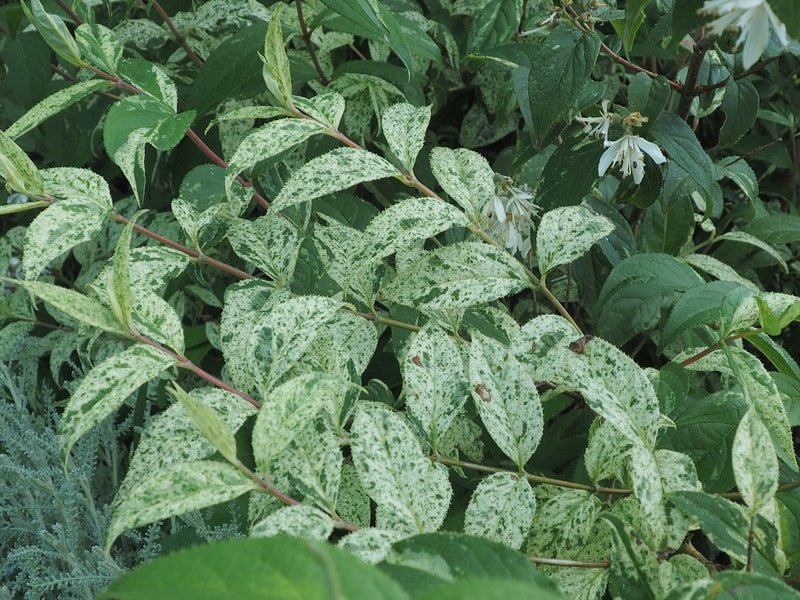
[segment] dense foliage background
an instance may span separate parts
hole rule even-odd
[[[796,456],[800,405],[798,262],[800,8],[794,0],[338,0],[163,0],[32,0],[0,7],[0,212],[2,216],[0,333],[0,597],[215,597],[327,597],[332,589],[346,598],[795,598],[800,574],[800,478]]]

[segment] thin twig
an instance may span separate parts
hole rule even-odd
[[[739,80],[756,73],[772,62],[778,59],[780,56],[775,56],[769,58],[760,60],[749,68],[733,76],[733,80]],[[709,92],[725,86],[728,82],[730,78],[723,80],[723,81],[707,85],[698,85],[694,91],[697,95]]]
[[[320,81],[323,85],[327,85],[330,81],[324,72],[319,62],[315,48],[305,22],[302,5],[302,0],[296,0],[296,8],[303,40],[308,50],[313,63],[318,75]]]
[[[153,7],[170,30],[178,43],[184,50],[192,62],[198,67],[202,67],[204,63],[196,54],[188,43],[186,39],[177,28],[167,12],[157,0],[150,0]],[[147,6],[143,1],[141,4],[145,9]]]
[[[710,346],[690,357],[681,361],[680,365],[685,367],[722,348],[722,344],[719,342]],[[724,341],[725,344],[729,344],[735,340],[744,338],[761,333],[763,333],[763,330],[758,329],[743,332],[729,336]]]
[[[78,26],[84,22],[64,0],[56,0],[56,2],[74,22]]]
[[[684,85],[681,91],[681,96],[677,112],[681,119],[687,120],[690,114],[693,101],[696,95],[697,83],[700,71],[706,54],[713,44],[712,40],[704,37],[704,29],[701,28],[693,50],[692,58],[689,64]]]
[[[59,66],[51,63],[50,67],[52,71],[60,76],[67,81],[74,82],[78,80],[68,72]],[[122,99],[120,96],[101,90],[96,90],[94,93],[105,97],[114,101],[118,101]]]
[[[585,568],[592,568],[605,569],[610,567],[610,561],[606,560],[595,561],[583,560],[573,560],[553,558],[546,558],[529,556],[528,560],[533,563],[539,565],[545,565],[562,567]]]

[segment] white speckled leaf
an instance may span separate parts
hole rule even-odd
[[[174,383],[170,391],[180,403],[196,428],[229,462],[236,462],[236,443],[233,432],[224,420],[215,410],[181,388],[178,384]]]
[[[417,107],[407,103],[401,103],[390,106],[382,115],[382,123],[384,135],[392,152],[401,162],[408,173],[413,172],[414,163],[424,143],[425,134],[431,117],[431,106]]]
[[[439,442],[446,433],[469,395],[463,361],[454,340],[442,330],[432,326],[425,326],[414,338],[406,353],[401,365],[403,376],[403,388],[406,406],[411,420],[416,423],[425,435],[434,451],[439,451]]]
[[[347,383],[320,373],[306,373],[279,386],[270,392],[258,414],[252,433],[252,445],[256,464],[262,473],[268,473],[274,460],[288,447],[297,436],[306,434],[318,414],[333,402],[333,398],[338,394],[342,394]]]
[[[610,220],[603,216],[595,214],[587,208],[580,206],[563,206],[545,213],[537,230],[536,245],[537,260],[541,273],[545,274],[556,266],[569,264],[589,251],[594,244],[613,232],[614,226]]]
[[[750,511],[754,515],[773,498],[778,487],[779,469],[778,457],[768,431],[754,410],[750,409],[743,417],[736,431],[732,449],[732,464],[737,487]]]
[[[45,191],[57,198],[74,200],[79,199],[93,202],[102,209],[110,210],[113,208],[111,195],[108,184],[104,178],[88,169],[68,167],[55,167],[40,170],[39,174]]]
[[[139,443],[130,462],[127,473],[117,493],[112,506],[112,510],[126,497],[134,486],[149,475],[169,466],[175,464],[207,458],[214,454],[216,449],[197,429],[182,404],[177,402],[153,418],[144,429]],[[192,397],[214,411],[232,432],[236,432],[244,423],[246,419],[256,413],[256,409],[251,405],[232,393],[216,388],[207,387],[191,390]]]
[[[111,74],[116,74],[117,67],[122,57],[123,49],[115,33],[106,27],[96,23],[82,23],[75,29],[75,39],[83,57],[95,66]]]
[[[150,140],[151,128],[140,128],[130,132],[129,136],[126,141],[117,148],[112,157],[113,162],[119,166],[129,183],[139,206],[140,206],[146,180],[144,160],[145,160],[145,144]]]
[[[294,172],[271,206],[271,211],[279,211],[293,205],[303,203],[328,194],[346,189],[360,183],[399,175],[397,169],[380,156],[364,150],[346,147],[336,149],[311,160],[298,170]]]
[[[365,255],[363,249],[366,243],[365,233],[332,220],[324,226],[317,224],[314,229],[314,242],[325,267],[326,272],[344,291],[345,299],[354,296],[369,306],[373,303],[379,280],[379,261]]]
[[[49,262],[55,259],[78,244],[93,239],[104,227],[106,220],[106,211],[94,202],[83,199],[66,199],[53,204],[37,215],[27,228],[23,245],[23,271],[27,279],[36,278]]]
[[[656,534],[663,535],[666,531],[666,508],[664,504],[664,490],[654,452],[639,441],[633,443],[630,454],[631,477],[634,494],[641,505],[642,509],[648,520],[648,524]]]
[[[289,220],[281,216],[270,214],[252,221],[244,220],[235,220],[228,229],[227,236],[235,253],[242,258],[252,263],[282,287],[288,286],[293,274],[301,242],[297,229]]]
[[[37,103],[11,125],[5,132],[11,139],[16,139],[34,128],[49,118],[57,114],[96,91],[111,86],[111,83],[103,80],[92,80],[90,81],[82,81],[54,93]]]
[[[391,545],[407,536],[404,532],[372,528],[365,528],[349,534],[338,542],[338,547],[370,564],[376,564],[384,559],[391,549]]]
[[[529,283],[524,267],[507,253],[487,244],[475,241],[446,246],[425,254],[422,258],[397,275],[383,290],[383,295],[386,300],[423,309],[461,309],[489,302],[518,292],[526,288]]]
[[[133,301],[129,264],[130,248],[134,224],[139,214],[138,212],[125,226],[118,240],[113,259],[107,287],[109,304],[118,321],[131,330],[134,326],[132,317]]]
[[[589,442],[584,453],[584,462],[591,480],[596,483],[606,479],[625,479],[632,442],[629,437],[622,434],[611,422],[598,417],[594,422],[589,433]]]
[[[302,435],[295,436],[290,446],[281,454],[280,461],[282,469],[289,473],[294,486],[302,492],[306,499],[311,501],[321,509],[331,514],[335,514],[342,467],[343,457],[338,438],[335,433],[329,415],[322,414],[308,420],[312,422],[307,425],[302,424],[298,425],[303,431]],[[315,393],[320,394],[325,392],[317,387]]]
[[[492,199],[495,190],[494,174],[486,159],[476,152],[465,149],[453,149],[438,147],[432,150],[430,155],[431,169],[442,189],[474,219],[478,217],[484,205]]]
[[[473,336],[469,362],[470,389],[476,408],[489,434],[504,454],[514,462],[521,470],[537,448],[543,434],[543,412],[535,384],[528,371],[514,356],[510,349],[494,340],[476,332]]]
[[[117,506],[112,515],[105,546],[107,552],[117,537],[126,530],[231,500],[249,491],[261,489],[256,484],[233,466],[227,463],[204,461],[196,461],[172,465],[149,475],[133,488],[130,492]]]
[[[295,537],[324,541],[328,539],[333,530],[333,521],[330,516],[312,506],[304,504],[298,504],[281,508],[253,525],[250,531],[250,537],[270,537],[281,534],[285,534]]]
[[[342,464],[336,509],[336,513],[342,518],[361,527],[369,527],[371,515],[371,501],[362,485],[356,468],[350,463]]]
[[[93,299],[72,290],[46,283],[34,281],[23,281],[15,280],[14,283],[24,288],[32,294],[78,321],[99,329],[113,333],[123,334],[125,329],[118,323],[110,309]]]
[[[184,335],[180,317],[170,305],[161,297],[147,289],[140,289],[133,295],[133,323],[136,329],[142,334],[171,348],[180,354],[184,353]]]
[[[405,200],[393,205],[376,215],[364,231],[365,238],[364,247],[359,253],[360,260],[376,260],[393,254],[401,248],[418,241],[424,240],[456,226],[466,226],[468,222],[464,213],[452,205],[430,198],[424,197]]]
[[[281,10],[283,5],[279,3],[275,7],[270,18],[264,43],[264,52],[262,57],[263,65],[262,74],[267,88],[281,106],[292,107],[292,85],[289,61],[285,50],[281,22]]]
[[[548,489],[548,495],[538,501],[533,521],[530,550],[537,554],[548,552],[553,556],[561,557],[575,551],[580,551],[589,540],[597,518],[604,506],[597,496],[585,491],[559,488],[557,489]]]
[[[137,344],[107,359],[89,371],[72,394],[59,423],[59,435],[62,455],[66,461],[73,444],[87,432],[120,407],[126,399],[142,385],[149,381],[174,364],[174,359],[166,354],[152,347]]]
[[[4,132],[0,130],[0,178],[4,179],[9,187],[18,192],[35,196],[43,194],[43,189],[39,174],[35,165],[20,147]]]
[[[287,110],[281,107],[269,106],[242,106],[220,114],[210,122],[205,131],[206,133],[213,127],[221,122],[232,120],[244,120],[251,121],[255,119],[259,119],[268,120],[280,116],[287,117],[291,115]]]
[[[515,549],[519,549],[525,540],[530,529],[536,510],[536,499],[527,480],[510,473],[495,473],[483,479],[473,493],[466,511],[463,532],[503,543]]]
[[[438,469],[423,453],[410,428],[402,417],[384,405],[376,403],[362,403],[356,413],[351,430],[353,459],[365,490],[385,514],[392,517],[392,528],[411,533],[419,533],[435,531],[441,526],[448,509],[452,493],[446,469]]]
[[[311,98],[305,98],[301,96],[294,96],[293,99],[296,107],[305,114],[310,116],[330,129],[337,129],[345,110],[346,104],[344,97],[340,94],[336,92],[327,92]]]
[[[244,138],[229,162],[225,176],[225,187],[227,195],[231,198],[233,182],[240,173],[254,166],[261,161],[277,155],[301,143],[313,135],[325,132],[325,127],[314,121],[296,118],[286,118],[270,122],[255,130]]]

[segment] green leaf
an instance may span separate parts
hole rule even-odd
[[[129,330],[135,330],[132,316],[133,308],[133,294],[131,286],[129,265],[130,247],[135,221],[141,213],[137,213],[126,225],[118,240],[116,250],[112,259],[112,269],[108,273],[108,297],[111,308],[117,320]]]
[[[528,286],[527,275],[522,265],[507,253],[492,246],[476,241],[446,246],[424,254],[422,258],[400,272],[391,283],[383,289],[384,296],[389,301],[427,309],[447,308],[452,309],[465,308],[492,301],[520,291]]]
[[[759,102],[759,95],[750,78],[738,79],[731,77],[726,84],[724,97],[720,108],[725,114],[725,121],[720,131],[718,145],[723,148],[730,147],[741,139],[751,128],[757,117]]]
[[[570,25],[560,25],[547,36],[537,53],[535,61],[536,67],[530,70],[528,85],[528,89],[534,134],[540,139],[546,136],[554,124],[558,122],[572,110],[589,78],[596,61],[600,48],[600,40],[595,32],[586,33]]]
[[[252,263],[281,286],[287,286],[293,275],[301,242],[297,228],[286,217],[270,214],[252,221],[241,219],[234,221],[228,229],[227,236],[234,251],[242,258]]]
[[[275,156],[303,142],[314,135],[325,132],[325,127],[316,121],[294,118],[287,118],[272,121],[248,134],[242,141],[232,157],[226,170],[225,181],[226,194],[230,197],[233,183],[238,175],[244,171],[253,167],[261,161]]]
[[[288,58],[285,49],[280,17],[283,5],[279,3],[275,7],[270,18],[264,42],[264,52],[262,58],[264,65],[262,73],[267,89],[280,105],[288,109],[293,108],[292,97],[292,84]]]
[[[111,85],[108,81],[101,80],[90,80],[76,83],[52,94],[32,107],[8,128],[5,133],[10,139],[15,139],[30,131],[49,118],[59,113],[93,93]]]
[[[112,515],[104,547],[107,553],[118,536],[127,530],[153,523],[172,516],[176,516],[231,500],[249,491],[261,490],[259,486],[231,464],[206,461],[193,461],[172,465],[149,475],[131,490],[129,495],[121,501]]]
[[[182,403],[176,401],[168,408],[151,419],[143,430],[140,441],[130,461],[125,478],[117,491],[112,507],[112,512],[129,493],[132,488],[149,475],[169,466],[183,462],[203,459],[212,456],[217,450],[198,430]],[[191,393],[193,398],[214,411],[231,431],[235,432],[244,424],[245,420],[256,413],[256,409],[236,395],[218,388],[194,388]]]
[[[625,5],[625,18],[621,28],[615,20],[613,23],[615,28],[620,35],[626,53],[630,53],[634,43],[636,35],[645,18],[644,11],[651,0],[632,0]]]
[[[252,438],[253,452],[258,467],[264,474],[268,473],[276,457],[287,448],[296,437],[303,434],[320,411],[332,406],[334,397],[342,393],[346,383],[321,373],[305,373],[279,386],[270,392],[258,414],[253,430]]]
[[[226,422],[215,410],[185,391],[176,382],[170,391],[180,403],[196,428],[220,453],[227,461],[237,463],[236,444],[233,432]]]
[[[42,282],[13,280],[14,284],[22,287],[35,296],[80,322],[108,332],[124,335],[125,331],[116,320],[112,312],[105,306],[93,299],[69,289]]]
[[[536,202],[546,211],[560,206],[578,205],[591,191],[592,187],[597,180],[597,164],[604,150],[602,142],[598,141],[585,144],[585,139],[581,139],[578,147],[572,143],[566,142],[557,146],[545,165],[537,192]]]
[[[389,575],[415,598],[429,592],[434,598],[443,589],[442,585],[455,580],[471,584],[477,581],[490,580],[497,585],[502,582],[523,583],[539,587],[534,592],[527,595],[508,595],[503,598],[538,598],[546,599],[559,597],[556,587],[549,579],[536,569],[524,555],[503,544],[474,536],[448,532],[437,532],[418,535],[395,542],[386,558],[378,566],[380,570]],[[467,591],[460,598],[485,598],[484,594]],[[434,570],[430,565],[438,565]]]
[[[747,560],[748,534],[750,527],[750,519],[743,507],[721,497],[702,492],[682,491],[670,494],[669,499],[676,506],[698,520],[703,532],[712,543],[735,559],[744,564]],[[752,558],[753,566],[756,571],[772,574],[775,570],[766,554],[767,549],[757,540],[753,547]]]
[[[677,256],[681,250],[690,240],[695,228],[694,211],[689,197],[682,197],[666,199],[662,194],[655,204],[651,205],[646,212],[639,228],[639,238],[644,252],[661,253]]]
[[[397,169],[380,156],[364,150],[346,147],[336,149],[311,160],[298,170],[294,172],[271,206],[271,211],[278,211],[335,192],[346,189],[359,183],[388,177],[399,176]]]
[[[35,278],[52,261],[78,244],[92,239],[103,230],[106,220],[106,212],[95,203],[84,199],[68,199],[56,202],[36,216],[27,229],[23,247],[23,270],[26,278]]]
[[[135,97],[142,97],[142,100],[153,99],[163,104],[173,115],[177,112],[178,100],[177,87],[163,67],[147,60],[126,58],[120,61],[118,68],[119,76],[124,80],[138,87],[144,93]]]
[[[382,119],[383,131],[391,151],[400,161],[405,170],[409,173],[413,173],[413,169],[417,156],[423,145],[426,131],[430,121],[431,113],[431,106],[417,108],[407,103],[401,103],[390,106],[383,114]]]
[[[616,265],[605,282],[598,298],[595,310],[599,334],[614,344],[623,344],[638,333],[654,328],[661,320],[664,309],[672,304],[677,294],[704,282],[688,265],[670,256],[661,254],[641,254],[627,258]]]
[[[431,169],[441,187],[469,216],[473,221],[477,221],[483,207],[492,199],[495,190],[494,181],[494,174],[487,160],[479,154],[471,150],[436,147],[431,151],[430,158]]]
[[[671,94],[671,89],[663,75],[654,79],[645,73],[639,73],[632,78],[628,92],[630,110],[638,112],[650,121],[654,122],[666,106]],[[646,134],[649,130],[646,122],[641,131]]]
[[[25,202],[13,204],[0,205],[0,216],[17,213],[44,207],[50,206],[50,203],[45,201],[36,201],[32,202]]]
[[[503,543],[515,549],[520,548],[526,538],[534,517],[536,506],[536,500],[530,485],[526,479],[509,473],[495,473],[482,480],[472,495],[465,514],[464,533],[480,536]]]
[[[469,32],[467,43],[467,54],[476,54],[486,50],[490,50],[512,39],[517,32],[522,18],[524,4],[522,0],[499,0],[484,4],[482,9],[476,14]]]
[[[658,144],[663,146],[669,159],[669,168],[676,168],[691,179],[697,191],[701,192],[707,202],[711,202],[715,196],[716,183],[713,176],[713,163],[697,139],[694,133],[687,123],[675,114],[670,112],[663,112],[651,126],[651,133]]]
[[[354,557],[326,543],[306,541],[283,535],[266,539],[235,539],[209,544],[203,544],[159,557],[124,575],[99,596],[100,600],[147,600],[157,597],[168,597],[174,600],[195,600],[199,598],[220,597],[254,598],[267,595],[272,598],[302,598],[306,600],[330,600],[332,585],[340,597],[355,600],[407,600],[408,596],[390,578]]]
[[[440,442],[468,397],[467,381],[464,371],[464,364],[455,341],[442,330],[431,326],[425,326],[413,339],[401,364],[403,375],[403,389],[409,418],[425,435],[433,451],[438,452]]]
[[[705,272],[722,281],[732,282],[748,288],[757,293],[761,290],[756,284],[738,274],[738,272],[729,265],[711,256],[704,254],[692,254],[682,257],[683,261],[695,268]]]
[[[306,504],[298,504],[281,508],[256,523],[251,527],[250,536],[255,538],[260,537],[271,537],[281,534],[312,540],[326,541],[333,531],[334,523],[331,517],[318,509]]]
[[[699,13],[704,3],[704,0],[676,0],[672,12],[672,38],[671,47],[676,48],[690,31],[691,32],[696,28],[707,24],[708,20],[707,16]]]
[[[743,499],[750,510],[750,514],[754,515],[773,498],[778,486],[779,469],[778,458],[768,431],[752,408],[743,417],[735,435],[732,452],[732,464],[738,490],[741,492]]]
[[[788,35],[796,40],[800,38],[800,9],[794,1],[790,0],[771,0],[770,5],[779,20],[786,26]]]
[[[44,191],[37,168],[27,155],[11,138],[8,134],[0,131],[0,176],[6,181],[7,187],[30,196],[41,196]]]
[[[351,445],[354,462],[365,490],[378,506],[378,526],[413,533],[436,531],[442,524],[449,505],[452,493],[446,468],[432,463],[422,451],[411,430],[402,417],[384,405],[373,403],[362,403],[356,413],[351,430]]]
[[[755,247],[771,256],[778,264],[784,273],[788,273],[788,268],[786,262],[779,252],[769,244],[743,231],[737,230],[724,233],[716,238],[717,241],[723,241],[725,240],[749,245]]]
[[[110,357],[91,370],[82,380],[71,396],[59,423],[59,437],[63,457],[65,462],[74,443],[109,415],[115,412],[132,393],[175,363],[173,358],[157,349],[139,344]]]
[[[469,370],[471,394],[480,417],[492,438],[505,455],[514,462],[521,472],[538,446],[543,432],[543,412],[537,389],[528,369],[519,362],[508,348],[476,332],[471,341]]]
[[[417,242],[423,241],[451,228],[458,226],[466,227],[468,223],[465,214],[455,207],[442,201],[426,197],[403,200],[376,215],[364,231],[364,247],[358,251],[358,260],[377,260],[388,256]]]
[[[106,27],[96,23],[82,23],[75,29],[75,38],[78,46],[84,57],[95,66],[110,74],[115,75],[120,61],[122,57],[123,49],[115,33]]]
[[[81,57],[80,49],[61,17],[46,12],[40,0],[31,0],[30,10],[24,1],[20,3],[25,14],[48,45],[60,56],[73,65],[81,66],[85,64]]]
[[[536,256],[542,276],[557,266],[569,264],[589,251],[594,244],[612,233],[614,229],[613,223],[605,217],[595,214],[589,209],[579,206],[566,206],[549,211],[543,215],[537,231],[536,244]]]

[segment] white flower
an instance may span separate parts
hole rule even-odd
[[[714,35],[720,35],[728,28],[739,28],[739,36],[735,45],[740,46],[744,41],[743,64],[745,68],[749,68],[756,63],[768,45],[770,37],[770,25],[781,43],[785,46],[789,43],[785,26],[777,17],[766,0],[706,0],[700,11],[718,17],[708,25]]]
[[[584,125],[583,130],[587,135],[598,137],[602,137],[607,142],[609,130],[612,123],[613,117],[613,113],[608,113],[609,100],[603,100],[601,104],[601,116],[597,117],[586,117],[580,116],[576,119]]]
[[[606,150],[601,157],[598,166],[598,175],[602,177],[611,165],[621,163],[623,178],[633,174],[633,178],[636,184],[641,183],[644,175],[644,153],[648,154],[657,165],[665,162],[666,158],[657,145],[636,135],[628,134],[613,142],[605,141]]]
[[[495,174],[495,180],[496,184],[494,197],[484,207],[482,212],[484,219],[490,224],[487,232],[489,236],[501,243],[512,253],[519,253],[525,257],[531,250],[531,239],[533,224],[532,217],[539,208],[532,202],[533,196],[527,189],[513,186],[510,178]]]

